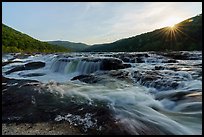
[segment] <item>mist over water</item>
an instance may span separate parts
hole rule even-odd
[[[69,112],[60,112],[54,116],[53,121],[66,121],[70,124],[80,127],[86,133],[91,133],[94,128],[98,134],[125,134],[142,135],[146,134],[183,135],[187,135],[202,134],[202,52],[187,52],[199,58],[193,60],[189,59],[184,60],[176,59],[172,61],[173,59],[159,54],[144,52],[122,53],[78,53],[56,54],[51,54],[41,55],[43,54],[30,55],[23,58],[15,57],[11,54],[3,55],[2,62],[7,62],[10,60],[14,61],[2,67],[2,75],[7,78],[33,80],[41,82],[36,88],[40,94],[44,92],[50,93],[59,100],[63,99],[64,102],[73,105]],[[6,75],[6,72],[13,69],[18,66],[27,64],[33,62],[45,62],[45,67],[35,69],[19,70]],[[105,111],[103,119],[100,113],[101,109]],[[114,62],[113,66],[105,64]],[[48,89],[42,92],[42,87]],[[118,65],[119,69],[114,69]],[[49,107],[49,102],[46,106]]]

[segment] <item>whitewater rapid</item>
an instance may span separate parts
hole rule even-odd
[[[56,54],[48,54],[44,55],[40,54],[33,55],[23,58],[14,58],[11,63],[2,67],[2,75],[7,78],[36,80],[42,83],[39,87],[35,87],[40,91],[40,87],[46,87],[48,92],[52,93],[53,95],[57,94],[61,98],[68,98],[68,101],[78,105],[94,107],[104,107],[108,109],[115,119],[114,124],[118,125],[114,130],[119,130],[121,133],[137,135],[143,134],[186,135],[202,135],[202,65],[202,59],[192,60],[178,60],[174,63],[165,63],[167,57],[146,52],[144,53],[150,56],[143,58],[143,63],[133,62],[121,62],[132,66],[126,68],[114,70],[103,70],[102,67],[104,59],[113,60],[118,60],[117,54],[127,54],[125,53],[78,53]],[[66,121],[76,126],[82,126],[84,132],[87,132],[89,128],[96,128],[99,133],[106,130],[103,124],[97,122],[98,118],[94,116],[95,112],[88,112],[84,115],[76,114],[70,112],[66,114],[57,114],[53,120],[54,121]],[[5,72],[20,65],[24,65],[31,62],[44,62],[46,65],[42,68],[29,70],[17,71],[6,75]],[[88,75],[95,76],[89,80],[91,80],[96,77],[96,82],[93,83],[81,81],[80,79],[73,80],[73,78],[80,75]],[[13,55],[7,54],[2,57],[2,63],[12,59]],[[44,74],[37,76],[28,76],[28,74],[34,74],[32,73]],[[121,74],[128,74],[123,77],[117,75],[121,70]],[[75,110],[78,111],[85,109],[82,106],[81,110]],[[128,53],[133,55],[138,53]],[[159,67],[159,71],[155,69]],[[141,79],[137,77],[141,75]],[[162,85],[158,87],[158,83]],[[146,78],[147,75],[151,75]]]

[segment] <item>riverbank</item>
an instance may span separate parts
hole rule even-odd
[[[3,123],[2,126],[2,135],[83,135],[78,129],[74,127],[69,125],[69,123],[55,123],[43,122],[41,123],[36,123],[32,124],[28,123],[20,123],[22,124],[11,123],[7,124]]]

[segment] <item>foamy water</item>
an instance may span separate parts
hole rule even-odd
[[[103,53],[99,54],[81,53],[69,53],[71,54],[57,55],[53,54],[29,56],[28,58],[22,59],[16,59],[12,61],[22,61],[20,62],[12,63],[2,67],[3,75],[8,78],[38,80],[43,83],[40,86],[48,88],[48,92],[60,95],[62,98],[67,97],[74,103],[89,106],[99,107],[103,104],[105,104],[114,116],[117,122],[120,126],[118,130],[125,131],[129,134],[164,134],[187,135],[202,134],[202,100],[195,101],[196,97],[202,97],[202,75],[198,72],[202,72],[202,68],[197,64],[202,64],[202,60],[177,60],[177,63],[163,63],[161,62],[167,58],[154,54],[149,54],[149,57],[145,58],[143,63],[131,63],[131,68],[122,69],[123,72],[128,72],[127,80],[125,79],[119,79],[108,74],[113,71],[104,71],[100,69],[101,64],[100,60],[96,60],[110,57],[118,59],[112,55],[117,53]],[[180,84],[175,88],[163,88],[157,89],[154,81],[150,81],[153,83],[141,83],[141,81],[136,81],[134,77],[134,72],[137,71],[141,72],[143,76],[147,75],[147,71],[154,72],[154,70],[155,66],[171,67],[180,68],[178,71],[167,69],[155,71],[160,76],[167,82],[172,79]],[[103,130],[103,125],[99,125],[96,118],[94,117],[93,113],[87,113],[83,116],[69,113],[63,115],[59,114],[52,120],[59,121],[66,121],[75,126],[82,126],[86,133],[87,129],[95,127],[99,131]],[[36,61],[46,62],[46,66],[40,69],[19,71],[6,75],[3,73],[17,66]],[[71,81],[72,78],[81,74],[94,75],[103,79],[95,83],[89,84],[77,80]],[[26,77],[25,75],[32,73],[43,73],[43,76]],[[4,62],[12,58],[12,55],[5,55],[2,60]],[[177,94],[184,94],[183,98],[178,98]],[[187,97],[195,97],[194,101]]]

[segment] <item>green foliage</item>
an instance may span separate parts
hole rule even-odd
[[[184,50],[202,50],[202,14],[194,17],[183,21],[180,23],[176,24],[175,30],[168,27],[163,28],[155,30],[151,32],[146,33],[132,37],[124,39],[119,40],[115,42],[106,44],[100,44],[94,45],[83,50],[87,45],[82,43],[74,43],[66,41],[58,41],[42,42],[35,39],[27,35],[13,29],[3,24],[2,25],[2,48],[3,52],[31,52],[29,53],[36,52],[60,52],[79,51],[84,50],[82,51],[91,51],[108,52],[110,51],[115,52],[119,52],[119,51],[123,52],[146,51],[166,51],[177,50],[175,51]],[[172,33],[174,33],[175,37],[171,37]]]
[[[104,52],[108,51],[115,52],[124,51],[128,52],[145,51],[169,51],[173,50],[177,51],[182,50],[202,50],[202,14],[199,15],[194,17],[183,21],[177,24],[176,24],[174,29],[167,27],[155,30],[151,32],[146,33],[132,37],[116,41],[116,42],[105,44],[100,44],[94,45],[89,48],[88,48],[83,51],[91,51]],[[173,38],[172,36],[173,33]]]
[[[57,45],[73,50],[71,51],[81,51],[87,48],[89,46],[83,43],[77,43],[66,41],[46,41],[50,44]]]
[[[69,52],[70,50],[66,48],[57,46],[58,45],[52,45],[46,42],[42,42],[35,39],[27,35],[13,29],[3,24],[2,25],[2,51],[7,53],[8,52],[23,52],[27,53],[40,52],[48,52],[46,53],[53,52]]]

